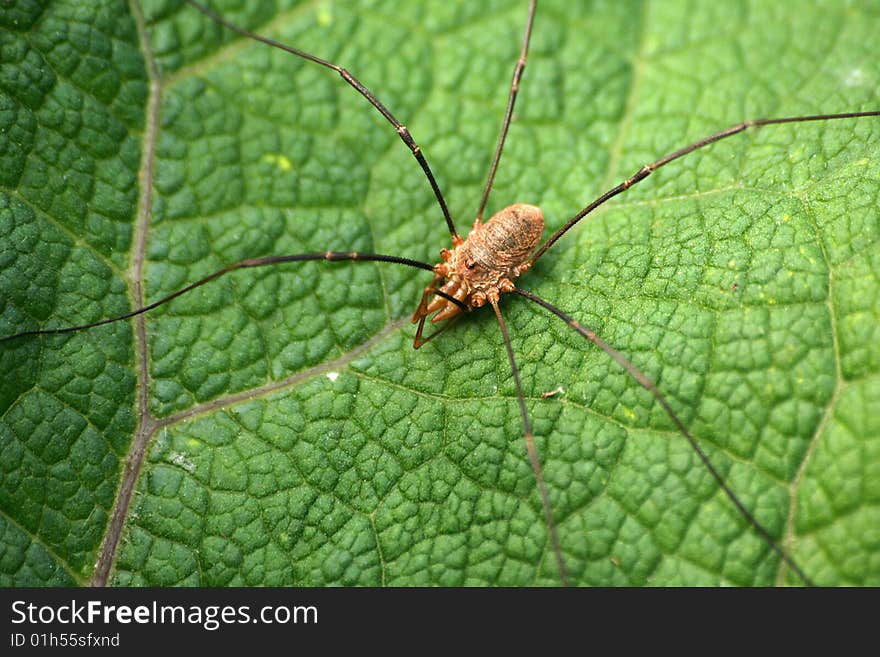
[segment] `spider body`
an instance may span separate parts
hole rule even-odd
[[[456,299],[469,310],[484,306],[487,302],[496,303],[503,292],[511,292],[514,288],[513,281],[530,268],[529,256],[538,244],[544,229],[543,213],[538,207],[521,203],[508,206],[491,217],[484,225],[478,217],[466,239],[453,239],[453,248],[441,250],[442,262],[435,265],[435,280],[429,288],[413,318],[414,322],[421,321],[429,315],[436,313],[430,320],[435,323],[449,319],[461,313],[463,308],[444,296],[435,294],[437,289],[445,295]],[[445,279],[445,283],[438,289],[435,285]]]

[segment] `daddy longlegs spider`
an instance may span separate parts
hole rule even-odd
[[[217,270],[147,304],[139,301],[135,310],[96,321],[59,328],[37,328],[20,332],[2,339],[12,349],[30,336],[73,333],[134,317],[139,318],[136,331],[141,342],[146,340],[142,318],[146,312],[237,270],[269,267],[285,263],[309,261],[352,261],[386,263],[424,269],[433,274],[412,317],[416,327],[414,345],[417,349],[430,340],[434,349],[449,333],[447,329],[455,324],[451,319],[457,319],[484,305],[491,308],[500,331],[512,379],[518,414],[532,475],[538,493],[547,549],[538,552],[550,555],[559,582],[566,584],[586,581],[581,571],[572,576],[570,565],[571,536],[566,543],[560,539],[558,529],[560,511],[553,501],[554,494],[545,482],[542,451],[536,448],[534,434],[543,438],[546,446],[554,437],[531,431],[532,423],[539,406],[534,398],[549,397],[544,403],[553,405],[553,395],[537,392],[526,397],[519,372],[518,361],[501,308],[507,297],[519,296],[530,302],[535,309],[541,308],[568,325],[568,330],[599,348],[655,399],[648,413],[653,416],[658,410],[666,419],[652,419],[644,426],[657,427],[676,435],[667,439],[684,439],[696,465],[704,469],[714,481],[713,485],[740,518],[739,524],[760,541],[764,559],[776,564],[779,573],[791,572],[790,581],[803,584],[820,583],[790,554],[780,537],[778,528],[770,529],[758,517],[759,511],[740,499],[733,486],[727,483],[726,474],[715,466],[707,451],[708,446],[693,433],[690,426],[697,416],[685,417],[677,407],[677,399],[662,391],[662,381],[655,383],[656,374],[648,375],[630,359],[573,317],[574,311],[566,312],[542,297],[528,291],[528,275],[520,281],[518,277],[533,267],[542,267],[542,259],[561,237],[596,209],[644,180],[656,171],[695,152],[744,132],[756,133],[760,127],[770,130],[783,124],[851,121],[880,116],[880,110],[830,114],[820,113],[790,117],[753,119],[738,123],[646,163],[604,192],[565,222],[554,219],[555,230],[543,235],[544,219],[538,207],[527,205],[532,199],[512,199],[520,203],[499,210],[488,223],[484,217],[514,112],[521,83],[529,84],[523,75],[528,59],[530,41],[536,10],[536,0],[528,4],[526,25],[514,71],[500,133],[476,214],[476,223],[471,233],[465,234],[463,218],[450,211],[444,195],[449,193],[442,181],[438,182],[429,163],[428,146],[423,142],[417,143],[410,131],[379,99],[382,91],[373,91],[362,83],[358,71],[349,71],[334,63],[239,27],[210,8],[192,0],[187,0],[190,7],[231,32],[263,43],[305,60],[325,75],[335,72],[387,121],[415,158],[435,200],[452,240],[438,262],[426,262],[420,259],[359,251],[346,250],[247,257]],[[170,426],[171,422],[143,413],[141,435],[146,436],[140,451],[146,447],[146,442],[157,428]],[[212,400],[199,407],[199,412],[207,412],[231,404],[240,403],[251,395],[239,395],[237,391],[219,402]],[[111,545],[110,556],[98,563],[105,582],[117,545]],[[614,553],[606,561],[606,568],[619,568],[628,556]],[[742,281],[732,280],[727,284],[727,292],[739,293]],[[438,323],[434,333],[424,336],[426,319]],[[627,550],[623,537],[627,530],[621,524],[618,549]],[[282,154],[273,163],[284,169],[291,166]],[[370,522],[377,545],[381,542],[375,518]],[[140,464],[138,460],[133,466],[130,483],[134,486]],[[176,421],[191,417],[191,412],[168,416]],[[121,495],[129,495],[122,506],[127,506],[133,489],[125,490],[124,483]],[[581,535],[582,542],[589,543],[592,534],[588,530]],[[142,391],[141,409],[147,409],[146,393]],[[630,565],[637,569],[638,558],[630,556]],[[507,518],[513,527],[523,518]],[[506,568],[494,564],[493,569],[501,574]],[[475,510],[473,518],[477,519],[485,510]],[[689,514],[693,517],[698,511],[692,509],[677,519]],[[478,546],[471,555],[479,561]],[[331,383],[335,381],[336,372],[329,372]],[[505,376],[499,375],[499,382],[506,386]],[[533,535],[526,529],[522,541]],[[557,491],[555,497],[565,497],[564,491]],[[273,374],[270,378],[282,380],[283,376]],[[169,350],[174,348],[159,345],[159,350]],[[282,387],[272,384],[266,390]],[[135,292],[136,299],[141,299],[141,292]],[[433,538],[440,542],[442,533]],[[402,531],[391,527],[390,533]],[[509,558],[515,562],[520,554]],[[371,377],[364,373],[365,381]],[[162,208],[170,214],[174,211]]]

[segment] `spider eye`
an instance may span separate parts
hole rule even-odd
[[[472,260],[468,259],[465,261],[465,265],[467,269],[474,269],[477,265],[477,263]]]

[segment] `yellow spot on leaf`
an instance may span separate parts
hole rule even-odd
[[[288,172],[294,167],[290,159],[284,155],[280,154],[265,154],[262,159],[265,162],[276,165],[281,171]]]
[[[317,21],[318,25],[322,27],[326,27],[330,25],[333,21],[333,17],[332,12],[329,6],[323,5],[318,8],[317,15]]]

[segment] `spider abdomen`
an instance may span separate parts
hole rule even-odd
[[[498,212],[484,225],[476,224],[466,240],[460,247],[463,258],[485,269],[512,272],[513,268],[524,264],[540,240],[544,227],[543,214],[538,207],[525,204],[514,204]]]

